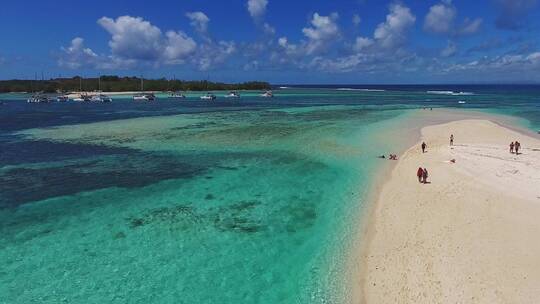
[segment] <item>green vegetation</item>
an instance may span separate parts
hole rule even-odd
[[[0,81],[0,92],[32,92],[36,91],[53,92],[62,92],[79,91],[82,82],[82,91],[91,91],[98,90],[99,86],[99,78],[86,78],[74,77],[72,78],[61,78],[46,80],[8,80]],[[232,84],[204,81],[195,81],[169,80],[163,78],[159,79],[144,79],[144,91],[194,91],[217,90],[261,90],[270,89],[270,84],[266,82],[256,82],[256,81]],[[112,92],[139,91],[141,87],[141,79],[136,77],[101,76],[101,91]]]

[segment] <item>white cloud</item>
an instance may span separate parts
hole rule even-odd
[[[179,64],[184,62],[187,57],[195,51],[197,45],[194,40],[189,37],[184,33],[179,31],[178,32],[170,31],[166,33],[167,39],[163,53],[164,58],[167,64]]]
[[[455,72],[480,73],[485,75],[485,73],[497,73],[502,76],[515,75],[521,75],[523,72],[540,71],[540,52],[534,52],[527,55],[517,54],[509,54],[501,56],[489,57],[484,57],[478,60],[460,64],[452,64],[442,71],[448,73]]]
[[[175,64],[184,62],[195,50],[197,45],[195,41],[184,33],[180,31],[168,31],[165,36],[159,28],[146,21],[140,17],[122,16],[114,20],[107,17],[103,17],[98,20],[98,24],[112,35],[109,45],[113,56],[121,60],[140,60],[159,64],[161,62],[169,64]]]
[[[328,72],[337,72],[341,73],[354,71],[363,66],[365,72],[366,71],[372,68],[366,64],[370,62],[369,56],[365,54],[355,54],[353,55],[347,56],[334,59],[325,58],[321,57],[316,57],[311,61],[310,66],[317,69]]]
[[[186,17],[191,20],[190,21],[191,26],[193,26],[197,32],[202,33],[206,33],[208,29],[208,24],[210,20],[207,15],[202,12],[198,11],[196,12],[190,12],[186,13]]]
[[[440,34],[443,33],[450,33],[453,29],[454,19],[456,15],[456,10],[449,0],[432,6],[429,11],[425,18],[424,23],[424,30],[431,32]]]
[[[204,71],[209,70],[215,67],[217,65],[223,63],[238,50],[234,41],[221,41],[217,43],[210,42],[206,44],[200,45],[199,49],[193,59],[194,64],[196,65],[199,70]]]
[[[287,55],[292,56],[296,55],[298,54],[300,49],[298,46],[298,45],[290,43],[286,37],[280,37],[278,40],[278,45],[284,50]]]
[[[69,46],[60,48],[61,52],[58,57],[58,66],[65,67],[71,69],[87,68],[107,70],[108,69],[118,69],[131,68],[137,65],[137,61],[132,59],[119,58],[119,57],[111,55],[108,56],[96,54],[93,50],[84,46],[84,38],[76,37],[71,42]]]
[[[256,19],[261,17],[265,14],[267,5],[268,4],[268,0],[248,0],[247,4],[247,8],[252,18]]]
[[[374,32],[373,39],[358,37],[356,40],[356,47],[360,47],[360,49],[372,44],[380,49],[392,50],[404,44],[406,40],[406,36],[409,29],[416,22],[416,17],[411,12],[409,8],[399,4],[392,4],[389,9],[390,11],[386,17],[386,21],[378,25]]]
[[[98,24],[100,25],[108,32],[112,35],[109,45],[113,54],[122,58],[142,60],[155,60],[159,58],[162,52],[162,31],[157,27],[139,17],[122,16],[114,20],[107,17],[103,17],[98,20]]]
[[[457,47],[455,43],[451,41],[448,41],[448,43],[446,47],[441,51],[441,56],[444,57],[449,57],[454,56],[457,52]]]
[[[540,64],[540,52],[535,52],[530,54],[526,57],[526,61],[527,60],[533,64],[538,65]]]
[[[329,16],[324,16],[314,13],[311,22],[312,27],[307,27],[302,29],[303,34],[309,39],[306,46],[306,53],[309,55],[317,52],[322,51],[328,48],[329,44],[339,37],[339,28],[336,22],[338,18],[338,13],[333,13]]]
[[[457,10],[452,4],[451,0],[444,0],[440,3],[432,6],[425,18],[424,23],[424,31],[436,34],[440,34],[454,36],[470,35],[478,32],[482,23],[482,18],[477,18],[473,20],[465,18],[461,26],[457,27],[455,20],[457,14]]]
[[[463,23],[463,24],[457,32],[460,35],[468,35],[473,34],[479,31],[482,23],[484,21],[480,18],[477,18],[473,20],[466,18]]]
[[[84,66],[95,65],[99,60],[99,56],[93,51],[91,49],[84,46],[84,38],[77,37],[73,39],[68,47],[61,47],[62,53],[58,60],[58,64],[62,67],[65,67],[71,69],[76,69]]]
[[[354,45],[353,48],[355,51],[359,52],[373,45],[374,43],[374,41],[372,39],[363,37],[357,37]]]

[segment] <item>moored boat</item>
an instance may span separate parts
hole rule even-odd
[[[201,101],[202,100],[206,100],[211,101],[216,99],[217,97],[213,94],[209,92],[206,95],[200,96]]]
[[[105,103],[108,102],[112,102],[112,98],[106,95],[102,94],[100,94],[92,96],[91,101],[96,102],[101,102]]]
[[[181,92],[171,92],[168,97],[168,98],[175,99],[184,99],[187,97]]]
[[[57,102],[65,102],[69,101],[69,97],[66,95],[59,95],[61,96],[57,96],[56,99]]]
[[[133,100],[136,101],[155,101],[156,98],[154,94],[137,94],[133,96]]]
[[[269,90],[259,96],[266,98],[271,98],[275,96],[273,95],[272,91]]]
[[[240,98],[240,94],[236,91],[231,91],[226,95],[224,96],[227,98]]]

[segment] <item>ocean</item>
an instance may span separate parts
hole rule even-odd
[[[458,85],[450,86],[288,86],[275,90],[273,99],[259,98],[257,92],[243,92],[240,100],[233,101],[219,98],[213,103],[204,102],[189,94],[187,100],[169,100],[163,95],[154,103],[136,103],[125,97],[118,97],[110,104],[75,103],[27,104],[23,95],[0,94],[0,303],[340,303],[349,292],[345,282],[351,246],[358,237],[362,216],[369,204],[368,197],[378,172],[387,162],[376,157],[402,150],[410,144],[403,134],[416,128],[412,113],[419,110],[442,107],[509,115],[523,128],[540,131],[540,86],[503,85],[499,86]]]

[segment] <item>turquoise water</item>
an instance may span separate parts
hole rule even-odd
[[[349,249],[359,229],[359,219],[375,174],[384,163],[375,156],[394,152],[407,145],[403,135],[415,125],[409,114],[412,109],[428,106],[455,106],[456,98],[469,98],[464,107],[507,113],[523,116],[532,129],[540,122],[532,113],[535,106],[536,93],[513,93],[522,104],[518,107],[504,104],[511,95],[493,92],[460,97],[429,95],[423,91],[339,91],[327,89],[290,89],[283,92],[271,102],[247,98],[241,102],[224,102],[209,106],[194,102],[181,103],[162,101],[155,105],[137,105],[120,99],[109,105],[52,104],[48,105],[27,105],[12,96],[4,97],[0,125],[0,182],[0,303],[339,303],[348,292],[344,279]],[[481,107],[496,97],[500,102]]]

